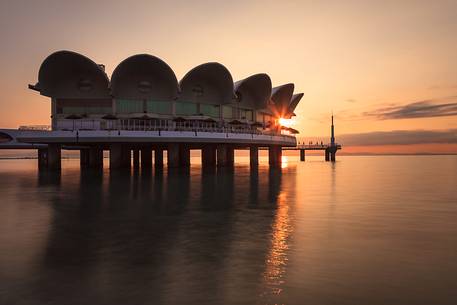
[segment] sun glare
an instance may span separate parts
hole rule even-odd
[[[279,123],[281,126],[290,127],[293,125],[294,125],[295,121],[293,119],[289,119],[281,118],[279,119]]]

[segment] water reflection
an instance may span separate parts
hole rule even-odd
[[[94,303],[101,304],[126,303],[142,303],[148,300],[165,304],[235,303],[243,293],[243,300],[256,303],[258,286],[266,275],[269,279],[261,291],[278,289],[281,285],[278,276],[286,261],[284,249],[287,211],[281,197],[281,169],[238,167],[234,169],[218,168],[209,169],[196,166],[188,169],[141,171],[108,171],[64,169],[59,173],[39,172],[36,193],[47,192],[46,198],[51,214],[47,232],[42,257],[35,257],[33,271],[21,280],[20,287],[31,292],[35,303],[66,304]]]
[[[272,294],[277,295],[281,293],[284,280],[283,278],[285,273],[288,259],[287,255],[287,251],[289,248],[289,238],[292,233],[292,226],[289,217],[289,206],[287,202],[285,202],[285,196],[280,194],[278,197],[278,209],[276,213],[275,220],[272,228],[271,241],[271,245],[266,261],[266,270],[264,275],[266,284],[266,288],[269,288],[263,295]]]
[[[276,169],[261,164],[256,170],[242,165],[232,169],[203,169],[197,165],[186,170],[112,171],[80,170],[77,161],[64,161],[61,173],[37,172],[35,160],[0,161],[0,304],[19,304],[264,304],[456,304],[455,276],[457,269],[455,250],[457,246],[456,205],[457,157],[341,157],[337,163],[323,162],[321,157],[300,163],[288,161],[287,167]]]
[[[284,278],[288,261],[289,239],[293,231],[292,227],[291,218],[289,211],[291,202],[289,202],[284,189],[281,187],[282,177],[282,169],[271,168],[269,171],[269,201],[277,206],[270,236],[270,244],[266,258],[265,269],[263,276],[263,289],[260,294],[261,299],[266,303],[270,301],[274,303],[278,301],[278,297],[283,290]],[[294,188],[294,183],[292,183]]]

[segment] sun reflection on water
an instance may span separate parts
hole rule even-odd
[[[281,168],[287,168],[288,166],[288,157],[286,156],[282,156],[281,159]]]
[[[289,248],[289,238],[292,233],[292,228],[289,216],[289,206],[284,192],[281,192],[278,197],[278,208],[276,212],[275,220],[272,226],[271,245],[269,252],[266,259],[266,269],[264,273],[264,281],[266,289],[260,296],[279,295],[282,291],[282,286],[284,283],[284,277],[288,261],[287,252]]]

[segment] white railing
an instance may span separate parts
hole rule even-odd
[[[249,134],[272,135],[280,135],[294,137],[276,128],[270,128],[254,127],[248,124],[232,125],[225,122],[213,122],[195,121],[175,122],[171,120],[150,120],[132,119],[98,120],[76,119],[74,120],[67,119],[63,120],[57,120],[56,126],[58,130],[68,130],[72,131],[81,130],[117,130],[140,131],[182,131],[201,132],[224,133],[238,133]]]
[[[49,125],[23,125],[18,127],[19,130],[36,131],[47,131],[51,130],[51,126]]]
[[[316,149],[323,149],[334,146],[335,147],[341,147],[341,144],[336,143],[332,144],[333,143],[316,143],[314,144],[297,144],[296,148],[301,149],[307,149],[311,150]]]

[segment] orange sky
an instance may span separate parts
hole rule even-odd
[[[218,61],[226,65],[236,81],[257,72],[269,73],[274,85],[295,82],[297,92],[304,92],[304,97],[298,107],[295,128],[300,130],[303,137],[328,135],[328,117],[333,109],[336,116],[337,134],[345,134],[400,130],[439,130],[450,133],[451,139],[457,127],[456,110],[452,109],[427,110],[429,105],[457,105],[457,1],[233,1],[114,1],[101,1],[1,1],[0,9],[0,128],[15,127],[22,124],[49,124],[49,100],[27,89],[27,83],[36,83],[39,66],[43,59],[53,51],[64,49],[80,52],[105,65],[109,75],[121,60],[136,53],[148,53],[161,57],[173,68],[179,79],[192,67],[207,61]],[[425,100],[420,109],[404,107]]]

